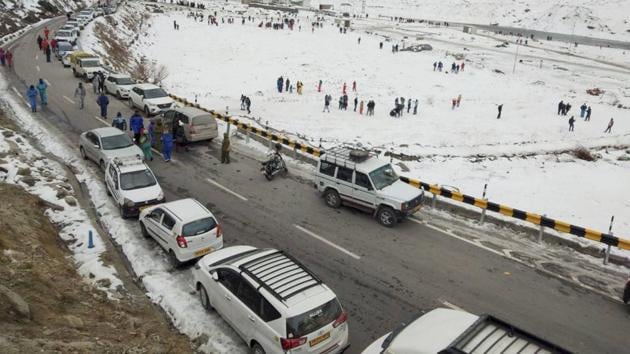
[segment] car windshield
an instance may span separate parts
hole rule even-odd
[[[125,148],[133,145],[133,142],[127,134],[118,134],[120,135],[115,135],[101,138],[103,147],[102,145],[103,150],[113,150]]]
[[[84,67],[98,67],[100,66],[100,62],[97,60],[83,60],[81,66]]]
[[[393,168],[389,163],[369,173],[370,178],[374,185],[376,189],[380,190],[394,183],[400,179],[396,174]]]
[[[155,98],[166,97],[167,95],[165,91],[163,89],[159,88],[154,88],[156,89],[149,89],[144,91],[144,98],[147,99],[151,99]]]
[[[68,31],[59,31],[58,33],[57,31],[57,36],[60,37],[71,37],[71,33]]]
[[[130,78],[126,77],[122,77],[124,78],[116,78],[116,81],[118,85],[131,85],[135,84],[134,80]]]
[[[210,231],[216,227],[216,223],[213,217],[208,217],[201,219],[197,220],[184,225],[182,232],[184,237],[195,236],[206,233]]]
[[[194,125],[208,125],[213,123],[213,118],[209,115],[202,115],[194,117],[192,121]]]
[[[72,46],[70,43],[64,42],[59,42],[58,45],[58,50],[61,51],[70,51],[72,50]]]
[[[120,186],[122,190],[132,190],[152,186],[158,184],[154,176],[149,169],[144,170],[125,173],[120,175]]]
[[[291,338],[298,338],[309,334],[323,327],[336,320],[341,315],[342,311],[341,306],[336,298],[325,304],[297,316],[287,319],[287,335]]]

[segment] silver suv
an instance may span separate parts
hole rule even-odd
[[[372,213],[383,226],[392,227],[403,218],[416,212],[420,209],[424,194],[422,190],[417,189],[400,180],[390,163],[379,159],[366,151],[343,147],[338,147],[325,152],[320,158],[315,177],[315,187],[323,194],[326,204],[333,208],[338,208],[343,203]]]

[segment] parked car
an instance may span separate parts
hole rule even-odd
[[[200,259],[193,270],[194,282],[204,308],[208,310],[215,309],[235,330],[249,347],[252,353],[280,354],[291,353],[342,353],[348,346],[348,316],[333,291],[324,284],[320,279],[297,260],[282,251],[271,249],[259,249],[249,246],[235,246],[225,248],[207,255]]]
[[[80,29],[84,29],[87,25],[93,19],[91,15],[84,14],[80,14],[77,18],[77,21],[79,24]]]
[[[61,60],[64,55],[64,54],[75,51],[73,45],[69,42],[62,41],[57,43],[57,47],[55,50],[55,55],[59,61],[60,60]]]
[[[133,142],[127,133],[112,127],[105,127],[90,130],[82,133],[79,139],[79,148],[81,156],[85,159],[89,159],[95,162],[104,170],[107,163],[115,157],[143,156],[142,150],[137,146]]]
[[[64,27],[68,27],[72,26],[76,30],[79,35],[80,33],[80,25],[78,21],[74,19],[72,20],[68,20],[64,25]]]
[[[492,316],[488,315],[479,316],[465,312],[450,309],[438,308],[412,320],[404,322],[391,332],[378,339],[366,348],[361,354],[375,354],[396,353],[415,354],[438,353],[494,353],[515,354],[544,353],[567,354],[571,352]]]
[[[75,45],[78,37],[78,31],[74,30],[60,30],[55,33],[54,39],[58,42],[68,42],[72,44],[73,45]]]
[[[129,107],[142,109],[146,116],[154,115],[175,107],[175,102],[161,87],[151,84],[138,84],[130,90],[129,99]]]
[[[65,67],[70,67],[71,65],[70,61],[70,57],[73,52],[71,51],[63,54],[61,58],[62,65]]]
[[[73,76],[83,78],[86,82],[92,79],[95,73],[99,72],[104,70],[100,61],[99,57],[93,54],[88,53],[80,51],[74,51],[70,56],[70,61],[73,73]]]
[[[136,83],[130,76],[122,74],[110,74],[105,80],[105,91],[110,94],[116,95],[119,99],[129,98],[129,93],[133,87]]]
[[[112,196],[119,209],[121,217],[124,219],[129,217],[138,216],[143,209],[156,204],[160,204],[165,202],[164,194],[155,176],[151,170],[144,162],[141,155],[125,157],[115,157],[107,164],[105,172],[105,181],[107,193]]]
[[[208,113],[196,108],[188,107],[177,107],[163,113],[163,125],[173,127],[177,125],[180,121],[183,123],[186,139],[191,142],[206,140],[212,140],[218,136],[218,127],[215,119]]]
[[[152,237],[168,254],[172,265],[176,267],[185,262],[196,259],[223,247],[223,234],[221,226],[213,214],[195,199],[182,199],[146,208],[140,213],[139,222],[142,233],[145,237]]]
[[[320,157],[315,176],[315,187],[323,195],[325,202],[329,207],[338,208],[343,203],[372,213],[383,226],[392,227],[403,218],[416,212],[420,209],[424,194],[422,190],[413,187],[399,179],[390,163],[366,152],[344,147],[339,147],[328,150]]]

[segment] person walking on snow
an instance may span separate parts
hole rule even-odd
[[[342,88],[342,94],[344,95],[346,94],[347,86],[345,82],[344,81]]]
[[[458,99],[454,98],[452,100],[452,110],[454,110],[457,104],[457,100]]]
[[[37,110],[37,100],[38,92],[34,85],[30,85],[29,89],[27,90],[26,95],[28,98],[32,112],[36,112]]]
[[[437,63],[438,62],[434,62],[433,65],[433,71],[436,71]]]
[[[561,100],[558,104],[558,113],[556,114],[560,115],[563,114],[565,107],[565,105],[563,101]]]
[[[365,101],[361,100],[359,106],[359,114],[362,115],[363,115],[364,106],[364,102]]]
[[[319,92],[317,93],[321,92],[322,84],[322,80],[319,80],[318,87],[317,91]]]
[[[144,129],[145,128],[141,128],[139,142],[140,148],[142,149],[145,159],[149,161],[153,161],[152,151],[151,140],[149,136]]]
[[[107,119],[107,108],[109,103],[109,99],[108,98],[104,92],[102,92],[96,101],[100,108],[100,114],[103,119]]]
[[[331,96],[327,94],[324,98],[325,102],[324,103],[324,107],[323,112],[329,112],[330,114],[330,102],[332,98]]]
[[[162,144],[162,151],[163,157],[165,162],[170,162],[171,160],[171,155],[173,147],[173,137],[171,132],[165,127],[163,131],[161,136]]]
[[[614,120],[615,119],[611,118],[604,133],[611,133],[611,130],[614,124]]]
[[[135,110],[133,115],[130,118],[129,124],[130,128],[130,131],[132,131],[134,135],[134,141],[137,145],[138,144],[140,132],[140,129],[144,127],[143,123],[143,119],[138,110]],[[171,134],[171,144],[172,142],[172,136]]]
[[[456,104],[458,108],[460,106],[461,98],[462,100],[462,96],[460,93],[457,98],[457,101]]]
[[[581,106],[580,107],[580,117],[583,118],[585,117],[587,108],[587,105],[585,103]]]
[[[356,81],[353,81],[352,86],[352,91],[355,92],[357,91],[357,85]]]
[[[124,132],[127,128],[127,123],[125,119],[122,116],[121,112],[118,112],[115,118],[113,119],[112,124],[111,126],[116,128]]]
[[[500,119],[501,117],[502,112],[503,104],[501,104],[497,106],[498,112],[497,119]]]
[[[353,103],[354,101],[354,107],[353,111],[356,112],[357,110],[358,101],[358,97],[355,97]]]
[[[413,115],[416,115],[418,110],[418,106],[419,102],[417,98],[414,102]]]
[[[464,71],[464,68],[465,64],[463,61],[460,66],[460,71]]]
[[[290,81],[289,78],[286,78],[285,83],[285,92],[289,92],[290,85]]]
[[[229,164],[230,162],[230,158],[229,154],[231,150],[231,144],[230,140],[229,135],[226,131],[223,136],[223,140],[221,150],[221,163]]]
[[[282,76],[280,76],[277,80],[277,89],[279,93],[282,93],[284,80]]]
[[[571,116],[568,122],[569,124],[569,132],[574,131],[574,123],[575,121],[574,116]]]
[[[586,114],[585,121],[590,121],[592,111],[591,106],[588,106],[587,111],[586,109]]]
[[[85,88],[84,88],[82,83],[78,83],[78,87],[75,89],[74,96],[76,99],[78,96],[79,100],[79,108],[82,109],[84,108],[84,102],[86,95],[86,93]]]
[[[47,105],[47,98],[48,100],[47,92],[47,88],[48,86],[44,80],[40,78],[38,83],[36,87],[39,92],[41,103],[43,105]]]

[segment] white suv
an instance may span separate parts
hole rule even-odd
[[[165,202],[164,194],[155,176],[139,155],[122,158],[116,157],[109,162],[105,170],[105,181],[108,194],[112,195],[119,208],[122,218],[126,218],[132,216],[137,216],[143,209],[153,205]]]
[[[105,79],[104,86],[106,92],[113,95],[115,94],[119,99],[125,98],[126,100],[129,96],[129,93],[133,87],[136,83],[130,76],[121,74],[111,74]]]
[[[175,107],[175,102],[163,89],[158,86],[151,84],[138,84],[131,89],[129,93],[129,104],[131,108],[138,108],[143,110],[146,116],[154,115],[165,111],[171,108]]]
[[[333,291],[326,286],[319,278],[291,256],[275,249],[259,249],[249,246],[232,246],[204,256],[193,269],[194,282],[202,304],[207,310],[214,308],[236,331],[247,344],[252,353],[260,354],[315,353],[342,353],[348,346],[348,317]]]
[[[142,233],[146,237],[151,236],[168,253],[171,263],[176,267],[187,261],[198,258],[223,247],[223,235],[222,228],[212,213],[196,200],[192,199],[183,199],[154,206],[143,210],[139,217],[139,221]]]
[[[397,353],[414,354],[437,353],[454,353],[465,354],[469,353],[540,354],[567,354],[571,352],[490,315],[483,315],[479,316],[465,312],[449,309],[437,308],[415,319],[401,324],[393,331],[378,339],[364,350],[361,354],[390,354]]]
[[[343,203],[371,212],[383,226],[392,227],[403,218],[416,212],[421,208],[424,192],[400,180],[390,163],[379,159],[365,151],[342,147],[338,147],[325,152],[320,158],[317,168],[315,179],[315,186],[323,195],[327,205],[336,209]]]

